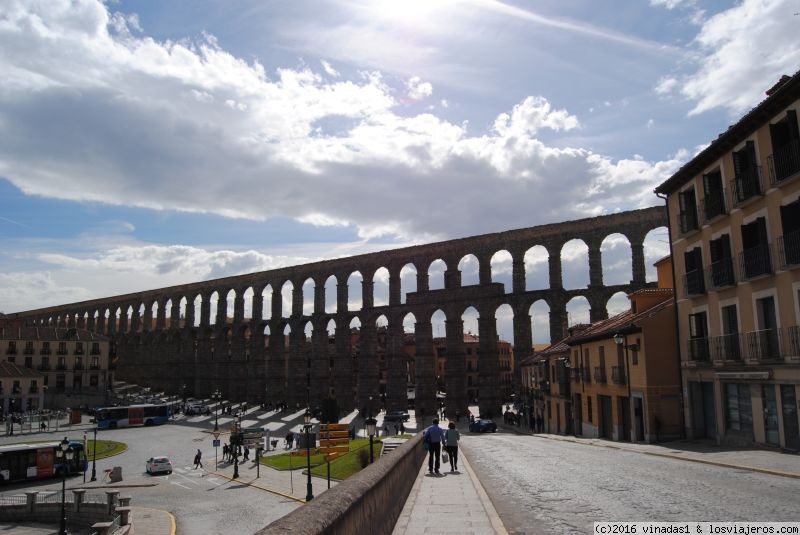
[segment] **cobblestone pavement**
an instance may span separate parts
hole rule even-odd
[[[675,450],[675,457],[648,454],[648,448],[630,449],[605,441],[600,448],[590,443],[518,434],[502,427],[497,434],[464,435],[462,446],[509,532],[513,534],[588,533],[594,521],[797,521],[800,508],[800,479],[690,461],[677,456],[686,454],[685,450],[659,446],[664,453]],[[738,457],[735,452],[723,452],[727,463],[752,463],[755,458],[766,464],[766,456],[745,449]],[[800,457],[767,451],[777,465],[790,468],[800,464]]]

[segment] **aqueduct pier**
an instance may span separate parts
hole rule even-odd
[[[290,407],[319,404],[323,398],[334,397],[342,410],[364,407],[379,389],[377,320],[385,326],[386,410],[406,409],[407,375],[403,322],[410,313],[414,322],[416,409],[432,415],[436,407],[436,376],[431,317],[438,309],[446,315],[446,407],[448,414],[466,411],[466,362],[463,345],[463,311],[472,306],[478,313],[479,408],[482,414],[496,413],[500,400],[496,316],[497,307],[508,304],[512,309],[515,352],[519,358],[532,353],[531,305],[540,299],[548,303],[550,341],[563,339],[566,322],[566,304],[575,296],[584,296],[590,304],[590,321],[607,318],[606,302],[617,292],[631,292],[646,285],[643,241],[649,231],[668,225],[663,206],[403,248],[32,310],[15,314],[29,324],[83,328],[109,336],[117,355],[116,374],[119,379],[178,394],[186,387],[192,395],[206,397],[219,388],[228,399],[255,403],[285,401]],[[630,243],[632,278],[629,284],[604,286],[600,244],[611,234],[623,234]],[[562,283],[561,248],[575,238],[588,245],[589,286],[566,290]],[[548,252],[549,288],[526,290],[525,253],[538,244]],[[492,281],[491,258],[504,249],[512,256],[512,287]],[[356,272],[362,274],[362,309],[348,310],[348,279]],[[478,260],[478,284],[462,285],[459,261],[470,254]],[[376,271],[388,270],[388,304],[376,304],[373,291]],[[445,264],[443,289],[430,289],[428,267],[439,259]],[[409,264],[416,269],[416,291],[401,294],[401,270]],[[332,276],[336,282],[335,310],[325,304],[325,284]],[[304,310],[303,289],[309,279],[313,282],[313,311]],[[291,314],[282,311],[282,289],[291,284]],[[357,339],[351,335],[351,326],[356,319],[361,325]],[[215,314],[210,305],[216,300]]]

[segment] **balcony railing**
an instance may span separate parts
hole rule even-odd
[[[30,355],[34,354],[34,349],[31,347],[26,347],[23,351],[24,354],[26,355]]]
[[[570,373],[571,381],[574,382],[580,382],[581,380],[581,369],[579,368],[572,368],[570,369]]]
[[[713,360],[732,361],[740,361],[742,357],[743,336],[739,333],[733,333],[729,334],[710,338],[709,343]]]
[[[33,387],[33,386],[29,388],[29,393],[34,394],[38,393],[39,392],[39,388],[37,387]]]
[[[51,368],[52,367],[48,364],[42,364],[37,367],[37,369],[40,371],[49,371]]]
[[[59,364],[56,366],[56,370],[63,371],[67,369],[67,368],[66,364]]]
[[[75,370],[83,370],[84,368],[85,367],[81,364],[75,364],[73,368]]]
[[[17,349],[15,348],[9,347],[8,349],[7,347],[6,354],[9,355],[16,355],[17,353]]]
[[[739,205],[756,196],[763,194],[763,190],[761,166],[757,166],[741,174],[737,174],[732,182],[732,189],[734,193],[734,205]]]
[[[65,349],[58,349],[56,353],[58,355],[67,355],[67,350]]]
[[[708,338],[692,338],[687,341],[687,353],[689,361],[702,362],[708,362],[710,357],[709,350]]]
[[[686,296],[699,295],[705,293],[704,269],[703,268],[688,272],[684,276],[684,285]]]
[[[795,141],[783,147],[778,148],[774,153],[767,158],[770,172],[770,181],[772,185],[776,185],[799,172],[800,172],[800,142]]]
[[[708,222],[717,216],[728,213],[726,198],[723,189],[718,192],[706,195],[701,201],[700,206],[702,213],[702,219],[704,222]]]
[[[716,289],[728,286],[734,285],[736,281],[733,258],[724,258],[712,263],[705,268],[707,275],[707,281],[708,287]]]
[[[611,374],[613,383],[619,385],[625,385],[627,381],[626,380],[625,368],[622,366],[612,366],[612,372]]]
[[[49,355],[51,354],[51,350],[48,348],[42,348],[40,351],[40,355]]]
[[[591,383],[591,373],[589,367],[583,367],[582,369],[581,367],[581,372],[582,378],[584,383]]]
[[[100,366],[96,364],[94,364],[89,366],[89,369],[94,371],[95,370],[100,370]]]
[[[795,266],[800,265],[800,231],[796,231],[778,238],[780,262],[782,268],[784,269]]]
[[[100,355],[101,353],[100,349],[98,348],[92,348],[90,352],[90,355]]]
[[[693,339],[688,340],[689,359],[695,361],[708,361],[711,357],[715,361],[766,361],[783,360],[787,358],[800,359],[800,326],[790,326],[783,328],[769,329],[730,334],[713,337]]]
[[[745,280],[754,278],[763,275],[771,274],[773,271],[771,244],[767,243],[755,246],[741,252],[739,257],[740,261],[741,278]]]
[[[607,382],[606,375],[605,367],[597,366],[594,370],[594,378],[596,383],[604,384]]]

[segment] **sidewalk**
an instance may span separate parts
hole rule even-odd
[[[527,428],[501,424],[497,427],[508,432],[535,436],[544,439],[571,442],[591,446],[630,451],[638,453],[712,465],[800,479],[800,455],[759,448],[736,448],[716,445],[707,440],[693,440],[685,439],[655,444],[620,442],[603,439],[541,433],[531,433]]]
[[[441,475],[428,475],[427,470],[427,457],[422,466],[392,535],[414,535],[422,533],[450,533],[462,535],[504,535],[508,533],[468,461],[460,449],[459,454],[459,471],[450,472],[450,464],[442,465]]]

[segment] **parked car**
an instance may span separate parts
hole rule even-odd
[[[171,474],[173,469],[172,464],[169,458],[165,456],[159,456],[155,457],[152,457],[146,461],[146,472],[149,474],[161,473],[165,472]]]
[[[186,410],[186,415],[208,415],[211,413],[210,409],[207,405],[198,403],[199,404],[190,404]]]
[[[469,424],[469,432],[496,432],[497,428],[496,423],[489,419],[478,419]]]
[[[392,412],[388,412],[384,417],[384,422],[406,422],[410,419],[410,415],[406,412],[400,411],[394,411]]]

